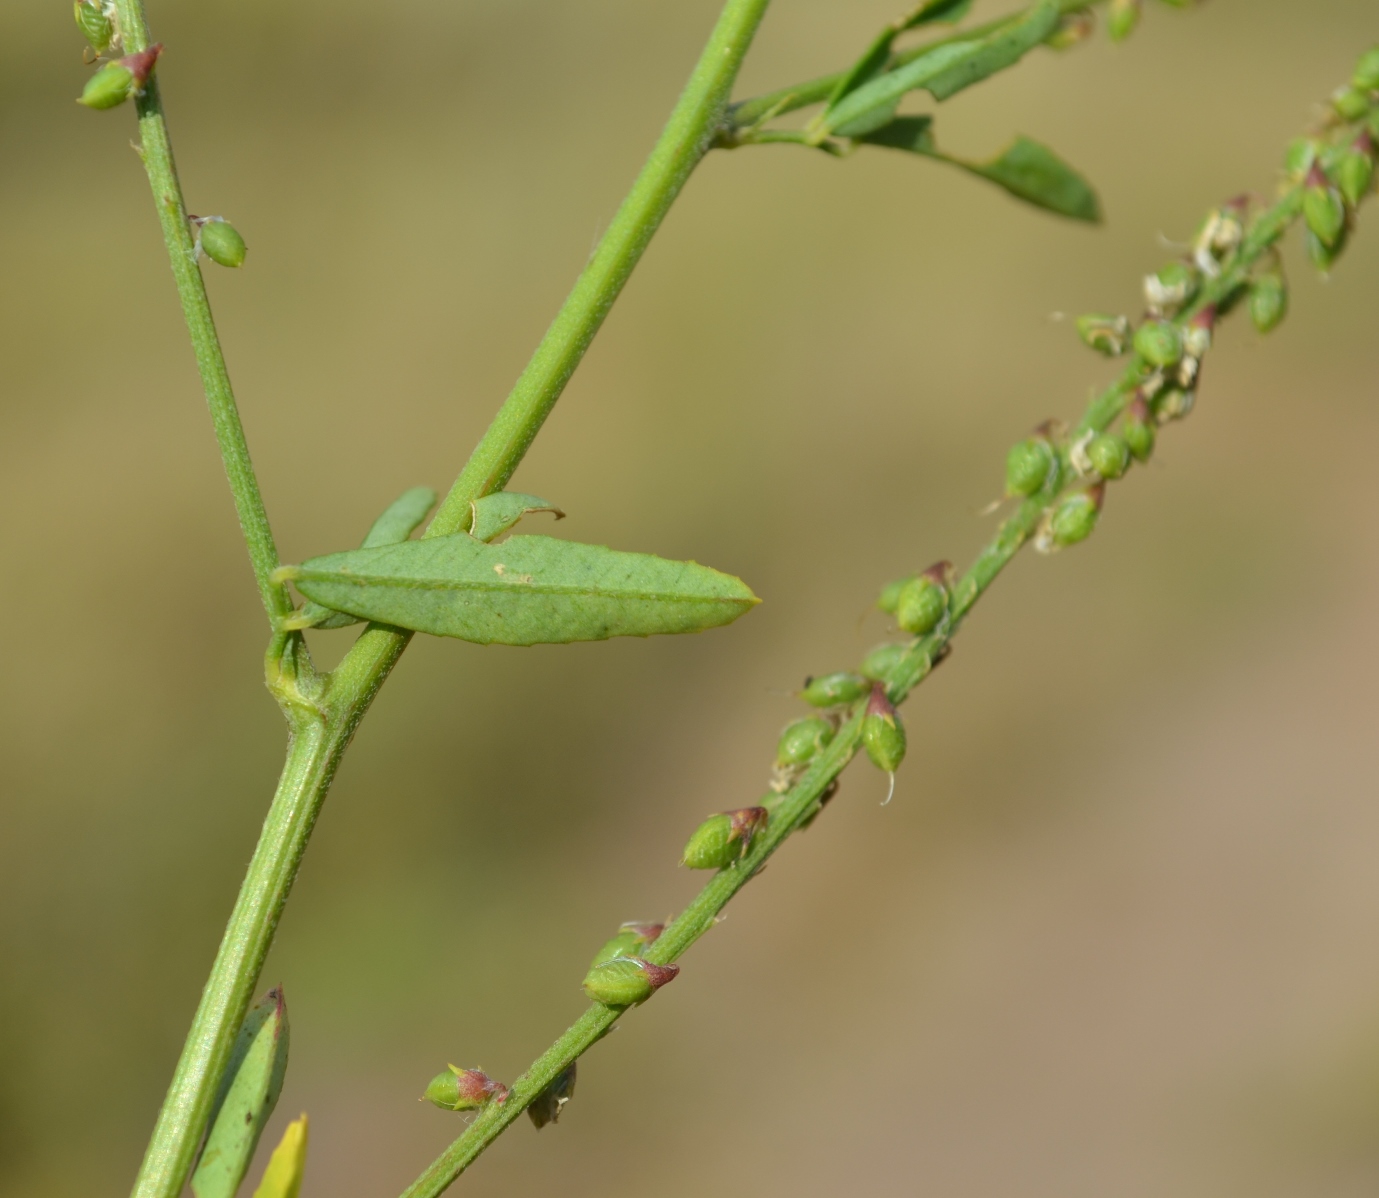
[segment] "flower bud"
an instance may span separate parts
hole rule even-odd
[[[1087,490],[1070,496],[1063,500],[1054,511],[1049,521],[1048,534],[1054,548],[1063,548],[1076,544],[1088,538],[1096,526],[1104,499],[1104,484],[1097,484]]]
[[[767,825],[769,814],[766,808],[757,806],[713,815],[701,824],[689,840],[682,857],[682,863],[692,869],[723,869],[735,864],[749,849],[755,835]]]
[[[1091,36],[1095,29],[1095,16],[1089,11],[1065,14],[1058,26],[1045,40],[1044,44],[1053,50],[1066,50],[1081,43]]]
[[[905,730],[897,711],[887,696],[884,686],[879,682],[874,684],[862,725],[862,740],[869,758],[878,768],[893,775],[903,761],[907,747]]]
[[[438,1107],[452,1111],[466,1111],[478,1109],[490,1101],[495,1101],[500,1105],[506,1101],[508,1094],[507,1086],[495,1081],[478,1069],[463,1069],[451,1064],[447,1072],[437,1075],[427,1086],[424,1097]]]
[[[894,581],[885,586],[879,596],[876,605],[880,610],[889,614],[894,614],[898,605],[899,596],[904,587],[917,576],[913,575]]]
[[[1351,80],[1352,84],[1356,89],[1366,92],[1379,91],[1379,47],[1375,47],[1366,52],[1360,59]]]
[[[591,968],[615,957],[640,955],[658,938],[664,929],[664,925],[656,923],[628,922],[622,924],[617,935],[606,943],[599,951],[591,962]]]
[[[865,677],[874,681],[887,679],[907,654],[910,646],[902,643],[887,643],[876,646],[868,653],[859,667],[859,672]]]
[[[1318,164],[1314,163],[1309,172],[1303,198],[1303,215],[1308,230],[1328,249],[1338,249],[1345,227],[1345,209],[1342,197],[1330,183]]]
[[[1344,87],[1334,92],[1331,98],[1332,107],[1341,120],[1348,122],[1358,121],[1368,113],[1370,106],[1370,98],[1365,92],[1352,87]]]
[[[1145,277],[1143,289],[1147,305],[1153,311],[1163,312],[1176,310],[1189,302],[1196,293],[1200,283],[1200,277],[1195,268],[1184,262],[1176,261],[1168,264],[1155,274]]]
[[[78,101],[89,108],[101,110],[115,107],[125,102],[132,92],[134,76],[130,69],[117,62],[111,62],[103,66],[89,78]]]
[[[1368,132],[1363,132],[1343,154],[1337,164],[1337,179],[1340,191],[1345,200],[1352,208],[1357,207],[1371,189],[1374,176],[1374,147]]]
[[[1009,496],[1029,497],[1056,481],[1058,466],[1058,456],[1051,443],[1045,438],[1036,436],[1019,443],[1010,450],[1006,464],[1006,491]]]
[[[571,1061],[528,1106],[527,1112],[535,1127],[539,1130],[549,1123],[557,1123],[564,1105],[572,1098],[577,1077],[577,1062]]]
[[[1130,453],[1138,462],[1147,462],[1153,454],[1156,438],[1156,428],[1149,405],[1143,397],[1137,395],[1127,410],[1123,426],[1123,436]]]
[[[1138,25],[1141,14],[1141,0],[1112,0],[1107,15],[1107,28],[1113,42],[1119,42],[1128,38]]]
[[[202,251],[212,260],[225,267],[236,268],[242,266],[247,253],[247,246],[238,231],[221,216],[189,218],[198,227],[197,248]]]
[[[1078,335],[1087,346],[1107,356],[1118,356],[1124,353],[1129,346],[1131,331],[1129,322],[1126,317],[1094,313],[1078,317],[1075,323]]]
[[[1127,472],[1131,461],[1130,449],[1127,443],[1122,437],[1112,434],[1102,434],[1095,437],[1087,446],[1086,453],[1093,470],[1104,479],[1119,479]]]
[[[1172,387],[1162,392],[1155,400],[1155,413],[1160,424],[1181,419],[1189,415],[1195,405],[1195,390]]]
[[[1214,305],[1208,305],[1193,315],[1182,335],[1184,352],[1193,358],[1200,359],[1210,349],[1212,342],[1212,335],[1218,311]],[[1191,383],[1190,378],[1184,382]]]
[[[1262,334],[1268,334],[1279,325],[1286,315],[1288,304],[1288,292],[1286,280],[1279,266],[1276,263],[1256,276],[1251,285],[1248,302],[1249,315],[1254,327]]]
[[[655,991],[675,978],[680,970],[676,965],[656,965],[638,957],[618,957],[597,966],[589,971],[583,983],[584,992],[593,1000],[609,1006],[627,1006],[646,1001]]]
[[[1162,320],[1150,320],[1143,324],[1136,333],[1134,339],[1134,349],[1151,365],[1162,368],[1176,365],[1183,355],[1182,336],[1177,327],[1170,322]]]
[[[897,622],[902,629],[916,636],[926,635],[938,627],[948,612],[949,590],[953,577],[953,568],[950,562],[940,562],[928,569],[902,591],[896,613]]]
[[[779,740],[776,764],[781,768],[804,766],[824,747],[834,738],[834,727],[829,721],[820,717],[804,717],[786,726]]]
[[[820,677],[807,679],[802,694],[803,700],[813,706],[824,708],[853,703],[867,694],[869,687],[868,680],[855,673],[839,672]]]
[[[115,31],[113,22],[100,3],[88,3],[84,0],[76,0],[74,7],[75,22],[97,56],[104,55],[111,47],[115,39]]]

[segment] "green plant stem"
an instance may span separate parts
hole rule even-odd
[[[865,704],[856,704],[831,742],[800,776],[741,862],[714,875],[682,913],[671,922],[645,956],[656,964],[674,963],[717,922],[722,911],[741,888],[760,872],[769,857],[802,825],[816,815],[839,776],[860,750]],[[504,1104],[489,1103],[466,1129],[403,1194],[402,1198],[437,1198],[560,1074],[608,1031],[627,1010],[595,1003],[512,1084]],[[1084,484],[1063,470],[1059,482],[1019,504],[953,588],[949,619],[934,633],[914,641],[886,680],[888,696],[898,705],[932,672],[978,601],[1034,535],[1060,494]],[[1208,281],[1194,303],[1175,319],[1182,328],[1203,308],[1223,307],[1239,293],[1255,264],[1268,254],[1301,213],[1302,186],[1294,184],[1275,204],[1252,220],[1242,242],[1216,279]],[[1105,430],[1115,422],[1154,370],[1135,355],[1114,383],[1090,403],[1074,435]]]
[[[134,1187],[134,1198],[176,1198],[189,1171],[215,1094],[304,851],[339,760],[377,692],[410,640],[410,634],[370,625],[323,685],[311,674],[299,636],[275,636],[268,663],[269,682],[293,725],[288,763],[247,872]],[[427,531],[432,537],[466,528],[472,501],[502,486],[518,465],[692,170],[710,146],[737,73],[770,0],[728,0],[702,55],[664,131],[628,197],[514,389],[475,450]],[[210,339],[196,342],[219,372],[212,408],[225,399],[238,447],[243,442],[198,271],[191,259],[191,241],[176,181],[156,91],[150,88],[141,103],[140,120],[154,122],[151,177],[179,285],[195,339],[209,328]],[[271,580],[277,561],[265,519],[245,527],[270,613],[284,614],[292,608],[283,589]],[[150,42],[140,0],[119,0],[121,19],[133,50]],[[232,472],[232,483],[261,517],[263,508],[250,470],[247,482]],[[233,459],[248,464],[247,449]]]
[[[176,285],[213,422],[214,429],[261,598],[271,622],[293,610],[286,588],[271,579],[279,563],[274,539],[262,499],[195,251],[195,243],[174,161],[160,98],[156,68],[136,102],[141,154],[151,186]],[[127,53],[145,50],[152,42],[141,0],[116,0],[117,17]]]

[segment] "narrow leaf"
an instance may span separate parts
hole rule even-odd
[[[972,6],[972,0],[928,0],[900,23],[900,31],[915,28],[928,23],[939,22],[952,24],[960,21],[966,17]]]
[[[308,598],[364,619],[475,642],[520,645],[600,640],[615,636],[692,632],[729,623],[760,602],[741,580],[693,562],[680,562],[539,536],[513,536],[500,545],[487,545],[464,533],[330,555],[282,571]]]
[[[211,1121],[209,1133],[191,1184],[196,1198],[233,1198],[247,1171],[263,1129],[278,1100],[287,1066],[289,1031],[286,1008],[281,991],[274,988],[248,1014],[233,1047],[231,1061]]]
[[[254,1198],[299,1198],[305,1164],[308,1142],[308,1120],[305,1113],[297,1119],[289,1123],[280,1142],[274,1151],[266,1167],[261,1181],[254,1194]]]
[[[424,486],[407,490],[377,518],[361,544],[364,549],[406,541],[425,519],[438,497],[435,491]],[[314,627],[323,630],[343,628],[360,622],[357,618],[308,601],[281,626],[287,630],[301,629]]]
[[[470,533],[477,540],[489,542],[517,524],[524,516],[531,513],[546,512],[554,513],[556,520],[563,519],[565,515],[563,511],[546,501],[535,496],[504,491],[488,495],[471,504],[472,515]]]

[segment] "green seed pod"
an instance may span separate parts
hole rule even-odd
[[[1130,450],[1125,438],[1112,434],[1101,434],[1093,439],[1087,447],[1087,455],[1094,470],[1104,479],[1112,480],[1121,478],[1128,470],[1131,460]]]
[[[577,1077],[577,1062],[573,1061],[558,1074],[552,1081],[532,1102],[526,1110],[533,1124],[539,1130],[549,1123],[557,1123],[564,1105],[572,1098]]]
[[[626,1006],[647,1001],[655,991],[675,978],[680,970],[676,965],[656,965],[637,957],[617,957],[590,970],[583,983],[583,989],[591,999],[609,1006]]]
[[[815,707],[826,708],[853,703],[865,695],[869,688],[868,680],[855,673],[839,672],[819,677],[807,679],[802,694],[804,701]]]
[[[1200,283],[1200,275],[1194,267],[1182,261],[1176,261],[1168,264],[1155,274],[1145,277],[1143,288],[1147,305],[1154,311],[1175,311],[1191,300],[1198,290]]]
[[[1318,143],[1310,138],[1298,138],[1289,143],[1285,156],[1285,173],[1289,178],[1300,179],[1306,176],[1316,159],[1318,150]]]
[[[1280,324],[1287,314],[1288,302],[1288,290],[1286,280],[1279,265],[1275,264],[1263,271],[1253,280],[1250,290],[1248,304],[1250,318],[1255,328],[1262,334],[1268,334]]]
[[[1131,331],[1127,317],[1093,313],[1077,317],[1075,324],[1079,337],[1089,347],[1107,356],[1118,356],[1124,353],[1129,346]]]
[[[834,738],[834,727],[829,721],[820,717],[804,717],[786,726],[779,740],[776,764],[781,768],[804,766]]]
[[[692,869],[723,869],[735,864],[749,849],[755,835],[767,825],[769,814],[765,807],[752,807],[716,814],[704,821],[691,837],[682,855],[682,863]]]
[[[865,677],[874,681],[887,679],[907,654],[909,647],[902,643],[887,643],[876,646],[868,653],[859,667],[859,672]]]
[[[1315,267],[1323,273],[1328,273],[1334,266],[1344,246],[1344,236],[1336,246],[1327,246],[1310,228],[1304,230],[1304,242],[1308,256]]]
[[[103,66],[88,79],[78,102],[90,108],[100,110],[113,108],[127,101],[134,89],[134,74],[129,68],[116,61]]]
[[[1098,520],[1104,497],[1104,484],[1098,484],[1088,490],[1068,497],[1053,511],[1049,526],[1049,535],[1054,547],[1063,548],[1076,544],[1088,538],[1094,530]]]
[[[660,935],[665,926],[657,923],[629,922],[621,925],[619,933],[602,947],[591,962],[590,969],[615,957],[641,955]]]
[[[479,1109],[493,1100],[502,1106],[508,1095],[507,1087],[489,1077],[480,1069],[462,1069],[450,1063],[447,1072],[437,1075],[427,1086],[424,1097],[438,1107],[452,1111],[466,1111]]]
[[[225,267],[238,268],[243,264],[247,253],[247,246],[238,231],[221,216],[204,218],[193,218],[199,225],[198,246],[212,260]]]
[[[1129,452],[1139,462],[1147,462],[1153,454],[1157,433],[1152,413],[1148,404],[1143,396],[1137,395],[1127,410],[1123,426],[1123,435]]]
[[[1308,229],[1326,248],[1333,249],[1338,247],[1345,229],[1345,209],[1342,197],[1330,183],[1318,164],[1314,163],[1309,173],[1303,199],[1303,216]]]
[[[899,596],[904,587],[917,576],[913,575],[888,583],[883,589],[875,605],[881,610],[889,614],[894,614],[898,605]]]
[[[1006,493],[1010,496],[1029,497],[1056,481],[1058,466],[1058,456],[1051,443],[1045,438],[1035,436],[1014,446],[1008,454],[1006,465]]]
[[[1134,349],[1154,367],[1166,368],[1177,364],[1183,356],[1182,336],[1177,327],[1170,322],[1162,320],[1151,320],[1142,325],[1134,336]]]
[[[877,767],[893,775],[903,761],[906,750],[906,734],[898,713],[886,694],[884,686],[879,682],[874,684],[862,725],[862,740],[869,758]]]
[[[103,55],[110,49],[115,37],[115,31],[113,23],[100,4],[87,3],[83,0],[76,0],[74,7],[75,22],[97,56]]]
[[[1353,208],[1358,206],[1371,189],[1374,177],[1374,146],[1368,132],[1363,132],[1341,157],[1337,165],[1337,178],[1339,189],[1346,202]]]
[[[1139,22],[1141,15],[1141,0],[1112,0],[1107,15],[1107,25],[1109,34],[1113,42],[1123,41],[1133,33]]]
[[[1351,80],[1353,86],[1360,91],[1369,92],[1379,90],[1379,47],[1375,47],[1366,52],[1360,59]]]
[[[1360,120],[1368,113],[1370,106],[1370,97],[1363,91],[1350,87],[1344,87],[1333,93],[1331,98],[1332,108],[1343,121],[1351,122]]]
[[[925,571],[902,591],[896,613],[897,622],[903,630],[917,636],[926,635],[940,625],[947,613],[949,602],[949,591],[953,578],[953,565],[946,561],[935,564]]]

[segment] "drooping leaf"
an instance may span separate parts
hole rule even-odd
[[[561,509],[536,496],[503,491],[488,495],[471,504],[472,516],[470,534],[477,540],[488,542],[514,526],[527,514],[542,512],[554,513],[556,520],[564,519],[565,514]]]
[[[406,541],[421,524],[437,500],[437,492],[425,487],[418,487],[407,490],[377,518],[361,544],[364,549]],[[328,630],[342,628],[361,622],[357,617],[334,611],[320,604],[308,602],[280,625],[286,630],[313,628]]]
[[[872,110],[892,106],[908,92],[924,87],[939,101],[1018,62],[1026,53],[1046,39],[1059,24],[1060,10],[1057,0],[1042,0],[1019,20],[984,37],[940,44],[909,62],[875,76],[832,105],[824,120],[830,132],[853,124]]]
[[[289,1031],[286,1008],[281,991],[274,988],[247,1015],[234,1046],[229,1067],[211,1119],[210,1130],[191,1184],[196,1198],[233,1198],[249,1166],[261,1133],[278,1100],[287,1066]]]
[[[282,571],[308,598],[364,619],[485,644],[531,645],[698,631],[732,622],[759,601],[741,580],[693,562],[680,562],[539,536],[513,536],[500,545],[487,545],[463,533],[382,547],[328,555]]]
[[[261,1181],[254,1194],[254,1198],[298,1198],[303,1178],[308,1142],[308,1120],[305,1112],[296,1120],[289,1123],[278,1145],[274,1150],[266,1167]]]
[[[932,119],[924,116],[898,118],[886,126],[858,139],[866,144],[898,149],[947,162],[995,183],[1014,196],[1043,209],[1074,219],[1095,223],[1101,220],[1099,201],[1094,190],[1079,173],[1046,147],[1025,137],[1017,137],[1007,149],[989,161],[973,161],[939,151],[932,136]]]

